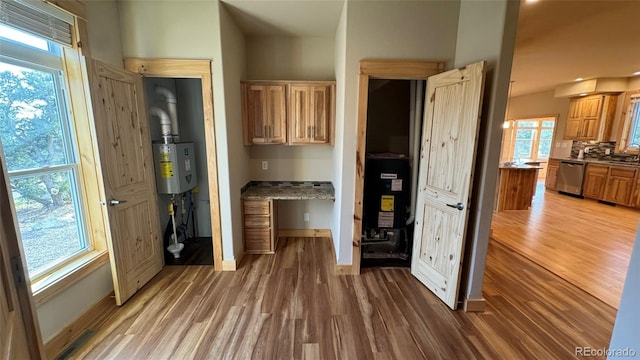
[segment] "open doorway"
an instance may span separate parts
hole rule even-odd
[[[149,90],[154,90],[154,82],[162,82],[175,87],[176,95],[181,97],[183,101],[178,102],[177,108],[178,114],[183,116],[185,138],[193,142],[197,153],[196,166],[200,168],[197,188],[192,189],[190,198],[186,195],[184,208],[188,208],[189,204],[197,210],[192,213],[190,220],[192,228],[192,234],[199,235],[208,235],[210,230],[210,239],[211,247],[207,244],[200,242],[203,254],[212,253],[214,270],[219,271],[223,270],[218,183],[213,105],[213,95],[211,71],[211,62],[206,60],[148,59],[126,58],[124,62],[127,70],[139,73],[147,80],[145,87]],[[163,208],[161,202],[159,207],[163,232],[168,222],[168,206]],[[181,206],[183,199],[177,198]],[[178,218],[183,214],[179,209]],[[209,240],[208,236],[200,236],[205,238]]]

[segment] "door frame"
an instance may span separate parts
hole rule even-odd
[[[222,242],[220,217],[219,194],[218,175],[214,117],[211,60],[163,59],[124,58],[124,65],[126,70],[148,77],[171,78],[192,78],[201,79],[205,135],[205,145],[207,156],[207,170],[209,187],[214,269],[216,271],[223,271]]]
[[[431,76],[443,72],[445,68],[445,62],[415,60],[360,60],[357,115],[356,176],[355,187],[353,240],[351,274],[360,275],[362,226],[363,206],[366,140],[369,79],[408,80],[426,80]]]

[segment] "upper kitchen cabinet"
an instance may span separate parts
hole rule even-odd
[[[616,95],[593,95],[571,99],[564,136],[566,140],[593,140],[604,141],[609,140],[611,134],[611,130],[614,118],[617,99]]]
[[[333,144],[333,126],[335,115],[335,81],[244,81],[242,85],[242,98],[244,145],[259,144],[279,144],[296,145],[319,144]]]
[[[332,142],[332,130],[334,114],[334,95],[335,83],[316,83],[314,84],[291,84],[289,88],[289,143],[297,145],[310,144],[327,144]]]
[[[286,118],[287,114],[286,105],[286,85],[282,84],[276,84],[262,83],[258,84],[250,83],[242,83],[242,105],[243,127],[244,145],[259,144],[282,144],[286,143]]]

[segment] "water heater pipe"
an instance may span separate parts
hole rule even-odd
[[[157,86],[155,89],[156,93],[164,98],[164,102],[166,102],[167,106],[167,110],[170,118],[171,124],[171,135],[173,135],[174,141],[177,142],[179,141],[179,131],[177,115],[177,100],[175,94],[169,90],[163,87]]]
[[[151,117],[155,116],[159,118],[161,127],[162,137],[165,143],[171,142],[172,138],[171,121],[169,115],[163,110],[157,107],[151,107],[149,111]]]

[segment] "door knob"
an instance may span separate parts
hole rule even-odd
[[[460,202],[456,204],[445,204],[449,207],[456,208],[459,210],[463,210],[464,208],[464,204]]]
[[[114,200],[110,200],[109,203],[110,206],[114,206],[120,204],[128,202],[125,200],[118,200],[112,199]]]

